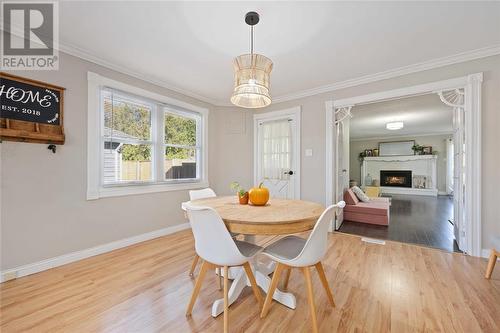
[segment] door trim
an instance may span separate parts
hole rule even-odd
[[[326,205],[332,204],[333,196],[333,143],[333,118],[334,109],[338,107],[358,104],[365,104],[436,92],[437,91],[463,88],[465,93],[465,134],[468,139],[466,143],[466,181],[469,191],[467,191],[464,206],[466,210],[466,243],[463,250],[473,256],[481,256],[482,229],[481,222],[481,141],[481,87],[484,73],[480,72],[447,80],[438,81],[386,91],[337,100],[330,100],[325,103],[326,111]]]
[[[254,163],[254,185],[258,184],[261,180],[257,179],[258,176],[258,160],[257,156],[258,152],[258,123],[261,121],[269,121],[289,118],[290,117],[294,117],[296,129],[294,135],[294,143],[293,151],[296,161],[296,170],[294,170],[294,195],[295,199],[301,199],[301,193],[300,185],[301,181],[301,106],[292,107],[292,108],[262,113],[253,114],[254,122],[254,127],[253,131],[254,141],[254,151],[253,155]]]

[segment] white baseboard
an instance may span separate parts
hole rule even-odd
[[[485,258],[489,258],[490,254],[490,251],[492,250],[488,249],[482,249],[481,253],[481,257]],[[498,256],[497,261],[500,260],[500,256],[499,258]]]
[[[25,276],[43,271],[70,263],[104,253],[156,238],[167,235],[190,228],[189,223],[181,223],[183,224],[176,225],[146,233],[116,241],[90,248],[66,254],[52,258],[2,271],[0,275],[0,283],[13,279]]]

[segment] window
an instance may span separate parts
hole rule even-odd
[[[201,153],[201,148],[199,145],[199,126],[200,118],[194,115],[175,113],[167,110],[164,117],[165,129],[164,141],[165,141],[164,155],[165,177],[166,180],[179,179],[189,179],[198,178],[199,172],[199,163],[198,159]]]
[[[123,84],[89,72],[89,126],[88,149],[88,199],[95,199],[100,197],[195,188],[207,186],[206,128],[207,110]]]
[[[153,104],[133,98],[112,90],[105,89],[101,90],[101,111],[104,125],[102,129],[103,153],[102,159],[103,163],[103,184],[112,184],[132,182],[142,182],[153,181],[153,150],[154,144],[152,136],[152,116],[155,108]]]

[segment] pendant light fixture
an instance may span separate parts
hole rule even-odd
[[[254,42],[253,37],[254,27],[259,21],[259,14],[255,12],[248,12],[245,17],[245,22],[251,27],[251,50],[250,54],[244,54],[237,57],[233,60],[234,72],[234,90],[230,100],[234,105],[245,108],[259,108],[267,106],[271,104],[271,99],[269,91],[270,85],[270,76],[273,66],[272,60],[260,54],[254,54],[253,46]]]

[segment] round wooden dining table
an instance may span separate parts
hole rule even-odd
[[[321,204],[300,200],[272,199],[264,206],[240,205],[236,196],[224,196],[194,200],[183,204],[183,209],[190,205],[214,208],[221,217],[229,231],[234,233],[243,234],[246,241],[252,241],[255,235],[286,235],[311,230],[324,210]],[[245,286],[251,286],[243,269],[239,267],[232,267],[228,278],[233,279],[229,293],[229,305],[233,303],[241,293]],[[257,283],[266,293],[271,283],[269,276],[275,269],[275,262],[265,262],[254,259],[252,263]],[[292,293],[284,292],[277,288],[272,298],[292,309],[296,309],[296,299]],[[212,316],[216,317],[223,312],[223,299],[217,299],[212,306]]]

